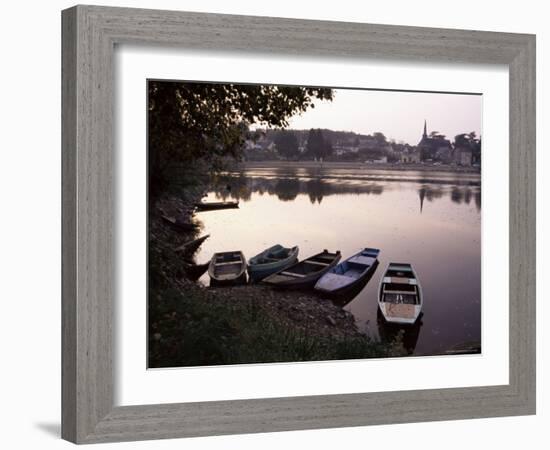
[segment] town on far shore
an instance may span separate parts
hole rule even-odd
[[[459,134],[450,139],[437,131],[428,131],[428,121],[424,120],[423,131],[418,143],[414,145],[389,138],[380,132],[365,135],[349,131],[337,131],[326,129],[297,130],[257,129],[245,143],[244,161],[267,161],[272,160],[302,161],[306,160],[323,161],[369,163],[389,165],[411,165],[418,164],[440,166],[481,168],[481,137],[472,132]]]

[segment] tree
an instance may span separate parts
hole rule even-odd
[[[387,140],[384,134],[380,132],[375,132],[374,134],[373,132],[373,137],[376,141],[376,143],[380,146],[385,145],[387,142]]]
[[[469,136],[467,134],[463,133],[462,134],[456,135],[454,141],[454,147],[457,148],[469,148],[470,144]]]
[[[267,85],[247,85],[150,81],[148,85],[148,140],[150,183],[152,190],[163,187],[165,177],[165,170],[176,162],[187,162],[199,159],[206,160],[215,166],[224,157],[240,158],[249,124],[257,124],[269,127],[287,127],[289,117],[314,107],[313,99],[332,100],[333,90],[322,88],[294,87]]]
[[[445,139],[446,136],[442,134],[441,134],[437,131],[432,131],[429,136],[433,139]]]
[[[275,135],[274,142],[277,148],[279,155],[286,158],[291,158],[295,157],[299,155],[299,148],[298,141],[295,134],[291,131],[281,130]]]
[[[322,130],[318,129],[311,129],[309,132],[306,150],[306,154],[311,157],[319,159],[324,159],[329,156],[332,155],[333,151],[332,145],[329,141],[324,138]]]

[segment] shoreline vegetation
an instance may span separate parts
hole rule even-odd
[[[264,161],[247,161],[234,164],[234,169],[241,170],[263,168],[282,168],[305,169],[356,169],[388,171],[407,171],[430,172],[469,173],[470,174],[480,174],[482,168],[474,166],[460,166],[456,165],[412,163],[404,164],[389,163],[369,162],[362,163],[356,162],[318,161],[306,160],[294,161],[272,160],[266,160]]]
[[[211,184],[207,175],[195,172],[184,177],[185,185],[172,183],[170,188],[149,206],[149,218],[148,361],[149,368],[236,364],[336,360],[407,356],[400,334],[392,343],[376,341],[359,330],[352,314],[329,300],[309,292],[281,291],[259,284],[218,288],[210,288],[192,280],[185,269],[195,264],[193,251],[187,253],[175,250],[181,245],[202,236],[200,219],[193,209],[193,205],[201,200]],[[178,228],[163,220],[162,216],[174,217],[179,223],[193,224],[193,227]]]

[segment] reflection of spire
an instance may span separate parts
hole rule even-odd
[[[423,134],[423,138],[427,138],[427,123],[425,118],[424,129]]]
[[[426,192],[426,190],[425,188],[421,188],[420,190],[419,188],[420,206],[420,213],[422,213],[423,208],[423,204]]]

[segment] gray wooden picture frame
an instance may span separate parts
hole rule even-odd
[[[76,6],[62,12],[62,403],[62,438],[78,443],[85,443],[261,432],[534,414],[536,385],[535,380],[535,35],[349,23],[86,6]],[[418,61],[445,61],[480,64],[504,64],[509,67],[510,173],[509,385],[372,393],[114,407],[113,398],[113,315],[114,275],[113,252],[113,151],[113,46],[126,43],[177,47],[200,50],[217,50],[356,59],[377,57]]]

